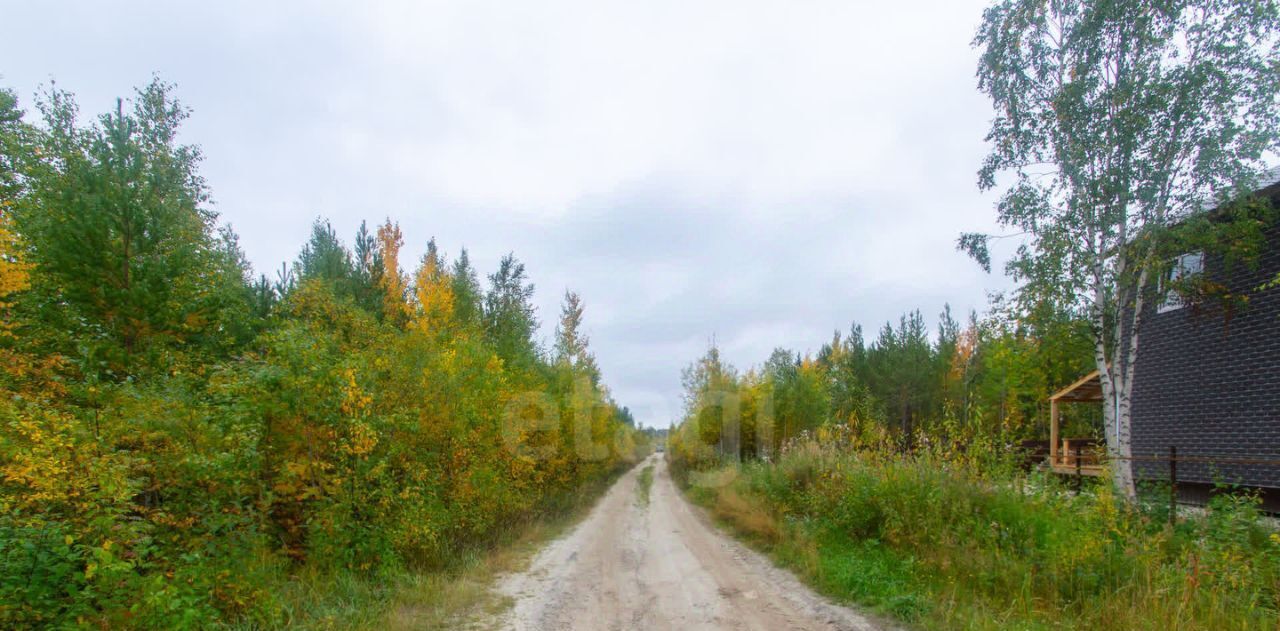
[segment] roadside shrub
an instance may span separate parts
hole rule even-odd
[[[1012,473],[1005,467],[975,467],[973,450],[960,457],[926,449],[910,455],[810,441],[795,444],[777,462],[741,464],[734,482],[709,494],[718,516],[751,533],[761,513],[771,513],[783,526],[777,538],[757,538],[825,591],[899,618],[938,628],[983,628],[1081,626],[1122,629],[1141,628],[1272,629],[1280,620],[1280,536],[1261,519],[1256,498],[1220,494],[1204,512],[1188,517],[1174,529],[1142,507],[1118,500],[1106,481],[1093,484],[1078,496],[1039,474]],[[812,545],[815,563],[804,562],[795,549]],[[730,512],[718,508],[727,501],[737,507]]]

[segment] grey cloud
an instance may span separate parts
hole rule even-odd
[[[26,96],[51,76],[79,95],[84,113],[100,112],[155,72],[179,85],[179,96],[195,110],[184,139],[202,145],[218,209],[236,228],[255,267],[269,274],[296,254],[312,218],[325,215],[347,236],[362,220],[398,219],[406,235],[405,261],[414,262],[433,235],[450,255],[465,245],[483,273],[513,250],[533,275],[544,336],[551,334],[563,289],[573,287],[586,300],[588,333],[616,398],[636,409],[642,422],[665,425],[679,409],[679,372],[714,337],[739,367],[764,360],[774,346],[812,350],[856,319],[871,336],[885,322],[916,306],[931,320],[947,301],[958,314],[985,305],[985,292],[1007,286],[1002,278],[985,276],[953,248],[959,231],[991,229],[992,201],[974,186],[990,109],[973,86],[974,53],[968,46],[985,0],[938,0],[926,6],[853,3],[713,0],[706,3],[551,0],[547,3],[390,1],[368,4],[235,1],[200,5],[122,0],[105,12],[89,4],[51,0],[10,6],[0,27],[0,82]]]

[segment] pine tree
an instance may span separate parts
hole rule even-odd
[[[202,156],[198,148],[177,143],[178,129],[189,113],[171,94],[171,86],[157,80],[137,92],[126,111],[124,100],[118,100],[115,111],[100,117],[96,125],[77,127],[75,101],[69,93],[50,89],[39,104],[46,127],[40,131],[41,158],[30,171],[30,198],[14,207],[15,226],[27,241],[31,262],[39,272],[27,307],[37,311],[36,320],[70,334],[62,349],[84,356],[91,370],[107,370],[119,375],[151,362],[137,359],[166,348],[192,348],[207,344],[224,345],[223,330],[244,328],[228,320],[248,314],[245,264],[232,240],[219,235],[216,215],[207,206],[209,195],[198,168]]]
[[[486,336],[500,358],[512,365],[532,366],[538,359],[538,349],[533,337],[538,325],[535,308],[531,302],[535,285],[528,283],[524,266],[511,253],[501,259],[497,272],[489,276],[490,288],[485,297],[484,328]]]
[[[909,443],[920,419],[927,418],[933,375],[933,352],[922,316],[917,309],[901,316],[897,329],[887,322],[868,354],[873,389],[878,399],[886,405],[888,418],[896,418],[900,435],[905,445]]]
[[[864,420],[872,417],[872,405],[867,374],[867,358],[860,325],[854,324],[848,337],[843,339],[837,331],[833,337],[832,342],[819,353],[819,364],[825,364],[828,377],[831,401],[831,414],[834,421]]]
[[[471,328],[481,327],[483,311],[483,295],[476,271],[469,260],[467,249],[463,247],[454,265],[452,275],[455,300],[456,316],[458,320],[463,326]]]
[[[313,223],[311,236],[303,248],[295,265],[296,273],[300,282],[313,281],[327,282],[337,295],[352,297],[356,272],[351,253],[342,242],[328,221],[318,219]]]
[[[381,317],[383,307],[381,279],[384,269],[382,256],[376,236],[368,231],[367,222],[362,221],[356,235],[354,243],[354,261],[353,290],[356,303],[371,313]]]

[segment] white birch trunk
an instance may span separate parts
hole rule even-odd
[[[1093,288],[1094,298],[1093,313],[1095,332],[1095,360],[1099,373],[1103,396],[1104,429],[1108,460],[1113,482],[1118,493],[1130,500],[1136,499],[1136,489],[1132,466],[1131,405],[1133,374],[1138,342],[1137,330],[1142,306],[1141,299],[1137,300],[1132,314],[1127,318],[1123,308],[1116,309],[1113,346],[1108,348],[1106,337],[1105,296],[1103,274],[1100,263],[1095,266]],[[1143,295],[1146,275],[1144,271],[1138,283],[1137,297]],[[1122,323],[1129,319],[1128,340]],[[1123,351],[1126,361],[1117,361]]]
[[[1107,425],[1110,430],[1107,437],[1108,457],[1114,484],[1118,492],[1131,501],[1136,499],[1136,489],[1132,463],[1131,422],[1132,368],[1122,371],[1114,371],[1117,383],[1112,388],[1111,396],[1106,398],[1112,403],[1108,406],[1111,419]]]

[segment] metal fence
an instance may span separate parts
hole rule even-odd
[[[1171,523],[1176,521],[1179,498],[1179,464],[1204,465],[1213,468],[1219,467],[1248,466],[1280,467],[1280,460],[1256,458],[1240,458],[1212,455],[1196,455],[1180,454],[1177,446],[1171,444],[1166,453],[1132,455],[1123,459],[1135,463],[1163,464],[1163,467],[1142,467],[1140,471],[1136,466],[1134,472],[1139,481],[1163,481],[1155,474],[1162,469],[1168,474],[1165,479],[1168,483],[1169,518]],[[1079,493],[1084,475],[1083,464],[1088,458],[1080,445],[1076,445],[1073,450],[1075,474],[1074,480],[1075,492]],[[1097,462],[1103,465],[1111,458],[1101,453]],[[1238,485],[1247,487],[1256,486],[1243,482]],[[1204,480],[1193,480],[1197,484],[1204,484]]]

